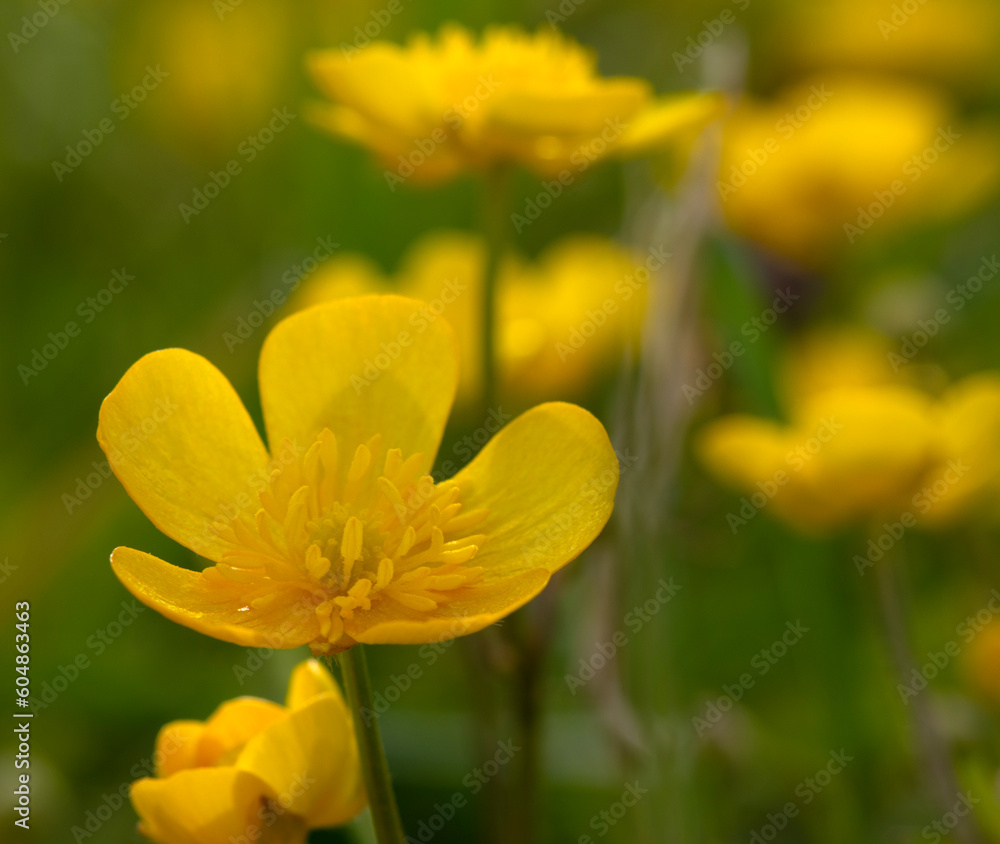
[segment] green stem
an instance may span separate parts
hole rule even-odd
[[[361,766],[374,828],[378,844],[404,844],[404,835],[394,794],[377,718],[372,715],[375,711],[371,684],[363,645],[358,644],[338,656],[345,689],[353,717],[360,755]]]
[[[482,344],[481,348],[482,376],[481,411],[484,418],[492,408],[496,406],[499,382],[497,360],[497,308],[499,273],[506,244],[509,221],[507,217],[509,172],[505,169],[498,168],[489,172],[485,175],[482,215],[482,224],[486,249],[482,301]]]

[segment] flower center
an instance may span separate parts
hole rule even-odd
[[[325,428],[307,452],[272,472],[266,488],[259,493],[260,506],[252,525],[239,519],[215,530],[238,549],[226,553],[220,563],[206,570],[205,575],[250,585],[250,607],[261,610],[288,600],[289,593],[298,592],[319,620],[320,638],[311,645],[315,652],[337,651],[354,643],[344,633],[344,623],[386,601],[420,612],[430,612],[457,596],[456,591],[480,581],[483,569],[466,565],[476,554],[487,537],[472,532],[488,515],[485,509],[462,512],[458,485],[449,481],[436,484],[431,476],[421,474],[425,456],[418,453],[405,458],[399,449],[384,449],[380,434],[357,448],[349,463],[340,459],[336,437]],[[290,443],[284,443],[280,453],[295,453]]]

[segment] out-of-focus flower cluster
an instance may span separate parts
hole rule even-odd
[[[814,335],[791,359],[784,379],[784,402],[788,422],[741,414],[722,417],[702,431],[698,451],[713,473],[801,531],[816,532],[908,514],[925,526],[938,526],[977,516],[995,518],[1000,511],[1000,373],[984,373],[961,380],[936,397],[894,375],[888,360],[889,345],[876,336],[853,332]],[[751,501],[754,512],[763,508]]]
[[[522,404],[533,400],[576,397],[619,364],[623,349],[638,339],[651,275],[664,267],[668,257],[661,249],[639,256],[603,237],[579,234],[554,243],[534,262],[510,255],[501,264],[498,288],[497,352],[502,396]],[[355,254],[337,256],[303,286],[294,304],[302,307],[358,294],[394,291],[427,302],[425,310],[415,318],[414,329],[442,317],[457,331],[461,352],[460,401],[471,402],[480,390],[481,372],[482,303],[486,256],[485,246],[478,236],[456,232],[435,232],[413,243],[395,274],[388,277],[367,257]]]

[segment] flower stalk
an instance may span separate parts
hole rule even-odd
[[[344,686],[353,717],[364,781],[377,842],[381,844],[404,844],[404,835],[377,718],[373,716],[374,703],[364,646],[359,644],[340,654],[338,660],[341,668]]]
[[[482,343],[481,347],[482,379],[481,409],[483,418],[497,405],[499,379],[497,359],[497,308],[499,275],[506,247],[506,228],[509,223],[507,217],[510,171],[502,166],[488,171],[484,179],[482,218],[483,233],[486,245],[482,305]]]

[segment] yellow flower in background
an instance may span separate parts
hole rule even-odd
[[[893,374],[887,360],[890,346],[876,335],[852,330],[820,333],[803,344],[785,367],[783,389],[788,422],[745,415],[724,416],[701,432],[696,446],[703,463],[721,480],[745,494],[740,510],[728,517],[734,530],[764,509],[807,533],[822,533],[854,523],[900,519],[905,513],[913,523],[932,528],[972,516],[997,517],[1000,498],[1000,376],[988,372],[959,381],[937,399]]]
[[[1000,7],[992,0],[949,0],[945,3],[915,1],[886,3],[882,0],[834,0],[822,3],[803,3],[791,0],[779,12],[776,25],[768,38],[769,52],[797,71],[818,72],[833,68],[867,71],[901,72],[924,78],[939,79],[972,90],[997,87],[1000,68]]]
[[[790,425],[757,417],[737,415],[723,418],[705,429],[698,445],[702,459],[720,479],[750,496],[745,513],[729,517],[734,528],[764,508],[806,532],[822,532],[865,517],[894,516],[903,508],[927,464],[932,435],[928,400],[919,392],[900,387],[832,390],[813,397],[796,408]]]
[[[136,111],[156,125],[158,139],[190,151],[195,150],[231,157],[237,146],[267,126],[273,108],[294,105],[294,100],[282,98],[291,43],[286,8],[272,0],[251,4],[201,2],[197,0],[171,0],[144,4],[118,60],[120,85],[131,87],[141,80],[153,55],[162,65],[165,81],[145,97]]]
[[[280,322],[266,338],[259,361],[259,387],[270,452],[226,377],[204,358],[179,348],[150,353],[133,365],[101,406],[98,438],[116,475],[137,504],[162,532],[214,563],[201,573],[179,568],[149,554],[121,546],[111,554],[114,571],[134,596],[173,620],[218,639],[250,646],[295,647],[308,643],[316,654],[342,651],[357,643],[425,643],[479,631],[526,603],[542,590],[553,573],[580,554],[598,535],[612,513],[619,465],[604,428],[590,413],[572,404],[550,403],[537,406],[503,427],[453,479],[436,482],[430,473],[459,380],[455,335],[442,319],[426,320],[426,303],[395,296],[369,296],[312,307]]]
[[[893,383],[903,383],[910,370],[897,368],[895,372],[889,358],[893,350],[886,337],[879,333],[857,326],[836,326],[815,329],[797,340],[789,353],[782,359],[778,381],[778,389],[786,406],[790,406],[809,397],[832,389],[876,387]]]
[[[1000,609],[1000,592],[993,589],[984,607],[979,612],[966,618],[959,626],[961,639],[963,646],[968,642],[967,648],[963,653],[963,672],[968,683],[981,695],[995,706],[1000,706],[1000,621],[995,618]]]
[[[285,706],[247,696],[223,703],[207,721],[176,721],[165,726],[157,736],[154,777],[137,780],[131,787],[131,800],[140,820],[140,832],[156,844],[229,844],[236,841],[265,841],[277,844],[304,844],[310,829],[342,825],[359,813],[366,803],[352,719],[332,676],[315,659],[299,664],[292,674]]]
[[[650,275],[665,264],[669,256],[654,249],[642,260],[614,242],[596,235],[577,235],[554,243],[534,262],[511,258],[502,263],[498,288],[498,358],[502,396],[517,401],[578,397],[599,375],[617,366],[624,348],[639,337]],[[346,254],[333,259],[303,285],[294,304],[300,307],[369,292],[395,291],[428,302],[427,319],[441,314],[456,330],[462,357],[459,403],[471,402],[478,396],[480,377],[481,301],[485,270],[485,246],[479,237],[457,232],[434,232],[415,243],[406,254],[397,273],[389,279],[365,256]]]
[[[656,147],[694,126],[703,125],[718,115],[722,101],[715,95],[687,94],[657,99],[646,80],[625,77],[605,78],[598,76],[594,54],[552,29],[542,29],[532,35],[510,25],[487,28],[480,41],[459,25],[448,25],[435,38],[423,33],[413,36],[405,47],[380,40],[358,51],[352,48],[320,51],[309,56],[308,67],[317,86],[333,103],[314,110],[314,122],[336,135],[369,148],[379,158],[391,187],[410,178],[423,183],[439,182],[466,171],[485,170],[504,163],[516,163],[544,176],[581,172],[609,154],[637,154]]]
[[[995,521],[1000,514],[1000,374],[989,372],[968,377],[947,390],[935,407],[935,423],[938,441],[936,463],[921,482],[923,496],[917,504],[927,507],[925,517],[930,524],[949,524],[969,512]]]
[[[973,207],[993,191],[1000,169],[995,131],[957,122],[950,100],[934,90],[881,79],[829,74],[787,89],[771,102],[743,102],[725,125],[722,162],[717,187],[724,216],[734,230],[772,252],[810,268],[822,267],[849,248],[858,247],[907,226],[949,219]]]

